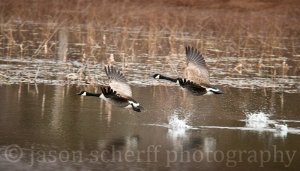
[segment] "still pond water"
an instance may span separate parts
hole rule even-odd
[[[84,87],[74,86],[64,86],[24,84],[17,85],[4,85],[0,87],[0,117],[0,170],[255,170],[296,170],[300,167],[299,163],[300,157],[300,130],[299,105],[300,93],[294,93],[276,92],[269,89],[243,89],[228,87],[223,87],[224,95],[204,96],[189,96],[175,86],[152,85],[146,86],[133,86],[134,97],[143,104],[145,111],[140,113],[114,107],[95,97],[82,97],[75,94]]]

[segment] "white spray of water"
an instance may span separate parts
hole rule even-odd
[[[270,129],[274,130],[274,132],[275,136],[280,137],[286,137],[289,129],[288,128],[287,124],[278,123],[276,120],[270,120],[270,115],[263,112],[259,112],[257,113],[248,113],[246,116],[246,127],[253,128],[263,131],[263,130]]]
[[[258,112],[260,113],[248,113],[246,116],[246,127],[256,128],[258,129],[267,128],[270,121],[269,119],[269,115],[262,112]]]
[[[187,126],[188,118],[180,119],[179,119],[177,114],[176,113],[169,118],[169,122],[168,124],[170,129],[176,130],[185,129],[189,129],[192,127],[188,125]]]
[[[188,119],[190,114],[185,113],[183,114],[187,117],[182,118],[184,119],[179,118],[178,114],[183,111],[181,111],[175,110],[173,114],[169,117],[168,122],[168,123],[167,127],[169,128],[168,133],[173,139],[184,138],[186,137],[186,130],[193,128],[186,123],[188,123]]]
[[[288,130],[287,124],[274,124],[276,130],[278,131],[287,132]]]
[[[193,127],[188,125],[191,114],[185,111],[177,109],[171,115],[168,119],[168,122],[165,124],[148,124],[146,125],[159,126],[168,128],[168,133],[170,137],[174,140],[183,139],[187,136],[186,130],[195,130],[203,128],[208,129],[225,129],[234,130],[253,131],[257,131],[261,132],[264,131],[269,132],[273,132],[274,136],[284,138],[286,137],[288,133],[296,134],[300,134],[300,129],[296,128],[291,128],[287,126],[286,122],[300,123],[300,120],[271,120],[270,117],[272,115],[262,112],[246,113],[246,120],[240,120],[247,124],[243,127],[235,127],[213,126],[201,126]],[[185,117],[178,117],[183,116]]]
[[[275,137],[280,137],[284,138],[288,136],[287,135],[289,130],[287,124],[281,124],[275,123],[274,125],[276,130],[275,134],[274,132]]]
[[[274,134],[275,138],[276,137],[286,138],[288,133],[288,128],[286,124],[274,124],[276,131]]]

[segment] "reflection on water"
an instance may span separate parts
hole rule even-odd
[[[84,87],[22,84],[18,85],[4,85],[0,87],[1,98],[0,103],[0,170],[18,170],[16,169],[33,170],[92,170],[100,167],[106,170],[126,170],[130,168],[138,170],[200,170],[239,170],[261,167],[265,170],[273,170],[273,168],[293,170],[300,166],[297,162],[300,158],[298,152],[293,156],[294,151],[299,152],[300,129],[298,112],[299,108],[298,104],[299,94],[279,93],[268,90],[259,89],[255,90],[249,89],[224,88],[225,95],[219,96],[185,96],[179,87],[167,86],[159,86],[133,87],[134,96],[141,100],[146,110],[138,114],[129,110],[114,107],[97,98],[89,97],[82,97],[75,94]],[[264,158],[259,154],[266,150],[270,152],[270,156],[274,160],[274,155],[283,159],[263,163],[259,162]],[[257,154],[257,161],[248,162],[252,152]],[[22,150],[21,158],[17,155]],[[245,153],[238,154],[239,150]]]

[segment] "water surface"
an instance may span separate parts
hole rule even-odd
[[[60,86],[25,84],[18,85],[1,85],[0,90],[1,95],[0,104],[0,137],[0,170],[126,170],[130,169],[137,170],[259,170],[296,170],[299,166],[298,162],[300,158],[299,151],[300,129],[299,108],[298,101],[300,97],[299,93],[280,93],[267,89],[243,89],[223,87],[225,95],[205,96],[190,96],[174,86],[133,86],[134,96],[145,108],[144,112],[138,113],[125,109],[116,108],[95,97],[82,97],[75,94],[79,91],[88,87],[70,86]],[[287,129],[276,128],[274,124],[279,125],[287,125]]]

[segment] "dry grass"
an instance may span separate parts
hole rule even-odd
[[[273,55],[283,55],[288,45],[297,43],[292,37],[299,37],[300,29],[300,15],[299,0],[289,0],[284,1],[276,0],[246,0],[242,1],[236,0],[155,0],[151,1],[141,0],[117,0],[113,1],[105,0],[100,1],[92,0],[55,0],[51,1],[43,0],[4,0],[0,2],[1,16],[1,49],[0,56],[15,57],[31,56],[36,57],[57,57],[57,46],[62,28],[69,28],[68,41],[72,43],[81,43],[86,45],[78,47],[82,61],[90,60],[97,61],[113,52],[121,56],[126,60],[128,56],[136,56],[138,49],[145,49],[150,58],[158,54],[163,55],[177,54],[183,50],[181,45],[190,44],[215,57],[228,56],[236,56],[240,57],[255,56],[263,57]],[[35,39],[22,33],[22,29],[37,32],[39,36]],[[292,56],[300,53],[296,46],[290,46],[288,51],[293,51],[287,56]],[[72,59],[75,55],[67,48],[66,54],[62,59]],[[40,28],[30,28],[29,22],[41,24]],[[137,40],[142,36],[146,37],[142,44]],[[110,30],[120,28],[117,32],[112,33],[104,30]],[[36,47],[33,51],[31,47]]]

